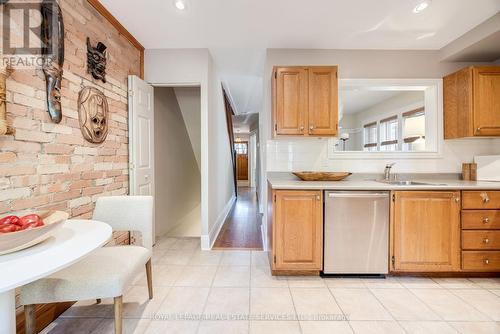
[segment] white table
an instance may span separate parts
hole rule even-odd
[[[87,220],[68,220],[57,230],[53,236],[41,243],[30,248],[13,253],[0,256],[0,334],[15,334],[16,330],[15,313],[15,288],[21,286],[51,274],[76,262],[94,250],[100,247],[108,241],[112,233],[111,227],[103,222]]]

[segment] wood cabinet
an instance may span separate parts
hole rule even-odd
[[[322,191],[284,190],[274,190],[273,194],[272,249],[272,271],[300,272],[305,272],[318,273],[322,270],[323,236],[323,198]]]
[[[500,136],[500,66],[473,66],[461,70],[444,77],[444,133],[445,139],[449,139],[479,136]]]
[[[273,72],[273,132],[274,136],[336,136],[338,127],[338,82],[336,66],[314,66],[310,67],[298,66],[290,67],[274,67]]]
[[[460,191],[394,191],[393,196],[391,223],[391,255],[392,271],[409,272],[451,272],[460,270]]]

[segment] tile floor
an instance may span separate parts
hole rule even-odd
[[[448,333],[487,334],[500,334],[500,278],[440,279],[401,277],[384,279],[272,277],[265,253],[256,251],[200,251],[198,239],[163,238],[157,242],[154,251],[153,263],[154,299],[148,301],[145,274],[140,272],[124,296],[124,332],[128,334],[203,333],[257,333],[261,334],[270,333],[315,333],[405,333],[444,334]],[[74,333],[113,334],[113,318],[112,300],[103,300],[102,304],[96,305],[94,301],[78,302],[44,330],[44,334]]]

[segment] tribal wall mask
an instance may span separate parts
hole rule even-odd
[[[91,43],[89,38],[87,36],[87,73],[90,73],[95,80],[101,80],[106,83],[105,73],[107,58],[106,45],[100,42],[97,43],[96,47],[92,47]]]
[[[80,127],[83,137],[89,142],[98,144],[104,142],[108,133],[108,117],[109,109],[107,100],[103,93],[94,87],[85,87],[79,92],[78,103],[78,110]]]

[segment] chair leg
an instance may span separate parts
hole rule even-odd
[[[24,307],[25,323],[25,334],[36,334],[36,315],[35,311],[36,309],[36,305],[32,304],[30,305],[25,305]]]
[[[149,299],[153,299],[153,290],[152,277],[152,273],[151,258],[146,264],[146,272],[148,288],[149,295]]]
[[[97,299],[96,300],[96,304],[99,304],[103,301],[99,298]]]
[[[115,334],[122,334],[122,330],[123,302],[123,297],[121,296],[117,296],[119,297],[114,297],[114,320]]]

